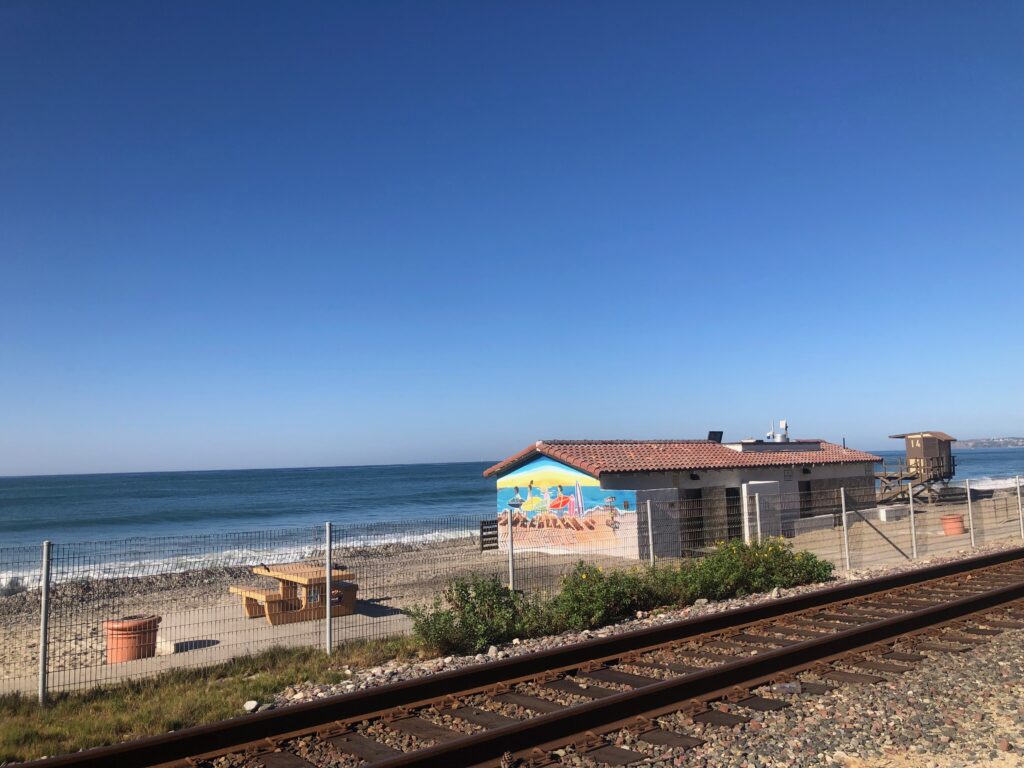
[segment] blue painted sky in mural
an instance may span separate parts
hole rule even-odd
[[[497,508],[499,512],[516,508],[531,518],[540,512],[552,512],[556,514],[574,516],[592,509],[614,509],[628,511],[636,509],[636,491],[602,489],[595,478],[548,457],[542,456],[497,479]]]

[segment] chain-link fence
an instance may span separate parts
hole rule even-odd
[[[277,646],[334,647],[353,640],[379,638],[408,632],[412,623],[403,609],[432,602],[455,576],[491,575],[526,592],[550,591],[579,560],[611,569],[686,560],[710,554],[720,541],[780,537],[847,570],[896,564],[991,544],[1024,540],[1024,511],[1018,486],[1013,480],[979,489],[963,482],[907,503],[878,505],[870,488],[789,494],[746,494],[729,489],[697,499],[643,501],[634,510],[592,510],[580,516],[457,517],[364,525],[341,522],[315,527],[269,529],[263,531],[0,548],[0,692],[40,693],[80,689],[151,675],[169,669],[210,664]],[[328,567],[327,535],[332,542]]]

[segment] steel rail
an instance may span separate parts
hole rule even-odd
[[[222,753],[273,738],[312,730],[333,722],[370,717],[397,707],[406,707],[549,672],[578,668],[586,663],[633,653],[647,647],[657,646],[857,598],[1008,563],[1024,560],[1023,547],[870,579],[842,584],[793,596],[670,623],[463,668],[416,679],[322,699],[119,744],[28,762],[24,768],[106,768],[115,764],[119,768],[148,768],[175,764],[194,756]]]
[[[739,685],[745,687],[837,658],[856,650],[1024,598],[1023,580],[1018,584],[999,588],[907,614],[855,627],[835,634],[762,653],[733,662],[627,691],[499,728],[480,732],[469,736],[373,763],[374,768],[443,768],[456,765],[474,766],[499,760],[505,752],[521,755],[535,749],[563,745],[579,734],[607,731],[637,723],[637,718],[657,716],[679,710],[684,702],[729,692]]]

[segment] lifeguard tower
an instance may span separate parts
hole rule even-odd
[[[944,488],[955,474],[955,460],[952,453],[952,444],[955,438],[941,431],[931,430],[891,435],[891,439],[905,439],[906,459],[899,460],[894,464],[883,464],[882,471],[876,475],[880,483],[879,501],[894,501],[904,497],[909,488],[915,497],[924,496],[930,501],[936,501],[941,490],[935,486],[940,483]]]

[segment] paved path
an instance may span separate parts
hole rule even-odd
[[[156,672],[184,667],[201,666],[229,660],[240,655],[262,651],[277,646],[286,647],[323,646],[326,619],[272,626],[263,618],[246,619],[239,600],[238,604],[170,613],[163,617],[158,635],[158,655],[136,661],[50,672],[49,687],[52,692],[78,689],[150,676]],[[367,601],[358,601],[356,614],[333,618],[334,645],[347,640],[378,638],[408,632],[411,626],[409,618],[394,609]],[[19,692],[34,695],[38,686],[38,677],[34,676],[0,680],[0,694]]]

